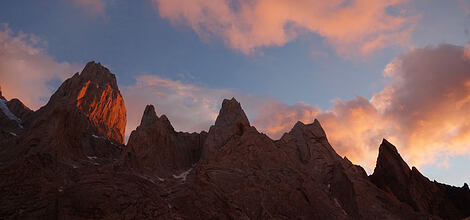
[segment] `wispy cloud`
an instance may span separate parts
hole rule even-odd
[[[245,54],[251,54],[260,48],[274,46],[281,46],[295,39],[301,34],[312,33],[324,37],[328,43],[334,47],[339,54],[346,56],[357,55],[357,51],[364,55],[391,45],[406,46],[416,20],[417,16],[406,16],[400,7],[408,0],[386,0],[382,1],[366,0],[348,1],[344,0],[324,1],[260,0],[251,1],[237,0],[233,1],[225,0],[215,0],[211,1],[199,0],[190,1],[178,0],[152,0],[158,8],[160,16],[169,20],[175,24],[189,25],[204,41],[217,37],[221,38],[228,46]],[[394,8],[396,12],[392,12]]]
[[[99,17],[100,16],[105,16],[106,5],[104,1],[102,0],[72,0],[75,6],[79,7],[85,11],[90,13],[91,15]]]
[[[61,81],[81,69],[78,65],[65,62],[58,62],[44,52],[40,44],[41,40],[33,35],[21,33],[15,34],[6,24],[0,25],[0,85],[3,91],[3,95],[7,98],[19,98],[32,109],[37,109],[48,101],[54,87],[50,85],[50,82],[56,80]]]

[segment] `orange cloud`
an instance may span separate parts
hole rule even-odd
[[[386,138],[396,145],[410,163],[416,166],[428,164],[446,164],[445,158],[452,156],[470,153],[470,118],[468,114],[470,110],[470,60],[462,58],[465,52],[463,47],[448,45],[415,49],[404,55],[398,57],[385,67],[384,75],[391,81],[382,91],[374,95],[370,100],[360,97],[347,101],[335,100],[333,107],[323,112],[311,106],[305,105],[298,107],[277,104],[275,108],[267,106],[264,115],[256,119],[254,124],[273,137],[277,137],[281,134],[290,130],[290,126],[298,120],[310,123],[315,116],[321,122],[328,136],[329,141],[340,155],[346,156],[356,163],[363,165],[370,170],[374,167],[378,147],[382,138]]]
[[[55,80],[61,81],[75,73],[81,68],[77,65],[64,62],[58,62],[43,52],[41,47],[37,45],[40,41],[36,36],[21,33],[15,35],[5,23],[0,29],[0,85],[3,91],[3,95],[8,99],[15,98],[19,98],[29,107],[33,109],[37,109],[47,102],[54,88],[49,83]]]
[[[75,5],[81,8],[86,11],[95,16],[104,16],[106,7],[106,4],[101,0],[72,0]]]
[[[388,68],[387,76],[392,81],[385,90],[372,98],[372,104],[380,103],[382,116],[399,125],[400,133],[396,135],[406,148],[407,154],[414,163],[419,164],[433,163],[436,159],[436,155],[442,152],[449,154],[464,154],[470,152],[470,129],[470,119],[468,115],[470,108],[470,60],[462,59],[464,48],[451,45],[441,45],[437,47],[428,47],[414,50],[396,59]]]
[[[464,54],[464,58],[468,59],[469,61],[470,59],[470,43],[468,43],[467,47],[465,49]]]
[[[290,106],[284,104],[279,102],[269,102],[259,107],[259,111],[258,115],[253,122],[256,127],[262,131],[267,133],[271,138],[275,139],[279,139],[284,133],[289,131],[294,125],[297,121],[301,121],[305,123],[312,123],[313,121],[320,111],[320,110],[316,108],[303,103],[296,103]]]
[[[392,45],[405,45],[416,18],[404,16],[400,13],[394,14],[388,13],[389,8],[400,8],[407,0],[386,0],[382,1],[366,0],[358,0],[350,1],[346,0],[318,1],[302,0],[298,1],[282,0],[262,0],[250,1],[238,0],[234,1],[224,0],[205,1],[201,0],[188,1],[180,0],[152,0],[158,8],[160,16],[167,19],[176,24],[182,24],[190,26],[202,39],[207,40],[214,36],[222,38],[227,45],[246,54],[254,53],[255,49],[272,46],[281,46],[294,39],[301,33],[313,33],[324,37],[336,50],[339,54],[346,55],[359,51],[365,54]]]

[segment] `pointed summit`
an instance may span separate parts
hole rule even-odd
[[[313,137],[318,138],[326,138],[326,134],[322,127],[320,123],[317,119],[314,119],[314,122],[310,124],[304,124],[303,122],[299,121],[297,122],[291,130],[290,133],[293,132],[295,132],[295,130],[302,130],[302,132],[306,132],[310,133]]]
[[[379,148],[379,154],[377,159],[377,163],[372,176],[383,175],[393,175],[398,182],[402,183],[409,177],[411,170],[405,161],[404,161],[394,145],[393,145],[385,139],[383,139],[382,143]]]
[[[294,146],[299,155],[299,159],[304,163],[308,163],[312,158],[312,154],[316,153],[321,152],[320,154],[324,155],[328,155],[328,157],[335,159],[341,159],[337,153],[334,150],[328,143],[325,133],[319,121],[316,118],[313,123],[309,124],[305,124],[299,120],[289,132],[289,133],[284,134],[280,141],[287,142],[292,142],[293,139],[295,143]],[[319,145],[310,143],[313,139],[315,143],[325,143]]]
[[[235,98],[229,99],[231,100],[225,99],[223,100],[221,109],[220,110],[214,126],[211,126],[204,147],[202,156],[203,158],[207,157],[209,153],[220,148],[230,139],[235,136],[241,136],[246,128],[247,127],[251,127],[247,117],[240,104]]]
[[[153,105],[147,105],[145,109],[142,117],[140,126],[146,126],[154,123],[158,118],[156,114],[155,109]]]
[[[109,69],[101,65],[101,63],[97,63],[93,61],[92,61],[88,63],[87,64],[81,74],[81,78],[85,80],[91,80],[96,83],[102,85],[104,85],[109,84],[113,89],[118,90],[117,82],[116,79],[115,75],[110,72]]]
[[[153,174],[160,176],[170,176],[176,172],[180,173],[189,169],[199,160],[203,142],[204,144],[205,133],[200,134],[194,133],[176,132],[168,119],[165,115],[157,116],[153,105],[147,105],[144,111],[140,125],[131,134],[126,148],[122,155],[124,161],[127,167],[135,169],[143,169]]]
[[[241,124],[244,126],[250,126],[250,124],[247,117],[245,113],[241,107],[241,105],[235,98],[229,99],[231,100],[225,99],[223,100],[221,109],[215,123],[215,126],[221,126],[233,124]]]
[[[393,187],[389,190],[398,191],[406,188],[407,182],[411,173],[411,169],[409,167],[399,154],[395,146],[393,145],[384,138],[379,148],[379,152],[374,172],[371,176],[372,182],[379,186],[384,186],[389,184]]]
[[[156,113],[155,108],[153,105],[147,105],[145,109],[142,117],[140,126],[144,127],[155,126],[165,129],[169,131],[174,131],[174,129],[171,123],[165,115],[161,115],[159,118]]]
[[[101,134],[118,143],[124,143],[124,136],[126,121],[126,110],[124,102],[117,85],[116,77],[105,67],[93,61],[88,63],[80,74],[77,73],[72,77],[66,80],[53,95],[46,106],[65,105],[69,106],[74,106],[84,113]]]
[[[421,212],[425,212],[439,216],[444,219],[460,219],[466,216],[462,214],[468,209],[457,206],[450,201],[446,191],[439,188],[439,184],[431,182],[414,167],[410,168],[406,162],[402,159],[395,146],[383,138],[383,141],[379,148],[379,153],[376,166],[374,173],[370,176],[370,180],[378,187],[394,196],[400,201],[407,204],[416,211]]]

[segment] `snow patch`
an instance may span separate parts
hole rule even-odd
[[[162,182],[164,182],[166,180],[157,176],[157,179]]]
[[[8,102],[5,100],[0,100],[0,108],[5,115],[11,120],[13,120],[17,122],[19,127],[22,128],[24,127],[21,125],[22,121],[12,113],[6,104]]]
[[[99,139],[103,139],[106,140],[106,138],[101,136],[98,136],[93,134],[92,137]]]
[[[87,156],[88,159],[92,160],[96,160],[98,158],[95,156]]]
[[[15,136],[17,136],[17,134],[12,132],[8,132],[12,135]]]
[[[178,175],[171,175],[174,177],[172,178],[181,179],[184,181],[186,181],[187,175],[189,175],[189,174],[192,170],[194,168],[191,168],[187,170]]]

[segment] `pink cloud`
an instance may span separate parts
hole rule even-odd
[[[274,102],[272,101],[263,105],[259,106],[258,112],[258,116],[254,119],[253,123],[257,128],[266,133],[271,137],[275,139],[279,139],[284,133],[289,131],[293,127],[297,121],[301,121],[305,123],[312,123],[313,121],[320,111],[320,109],[311,106],[303,103],[296,103],[292,105],[287,105],[283,103],[279,102]]]
[[[61,81],[70,76],[74,73],[81,69],[79,65],[62,62],[57,62],[51,57],[44,53],[42,48],[37,44],[41,40],[34,36],[23,33],[15,34],[4,24],[0,29],[0,85],[3,91],[3,95],[8,99],[15,98],[19,98],[29,107],[33,109],[37,109],[47,102],[54,88],[48,83],[55,80]]]
[[[88,12],[94,16],[104,16],[105,14],[106,5],[104,1],[100,0],[72,0],[74,4],[78,7],[79,7]]]
[[[230,47],[249,55],[259,48],[274,46],[281,46],[294,39],[302,33],[313,33],[324,37],[328,43],[332,45],[339,54],[348,56],[359,51],[363,54],[368,54],[376,50],[392,45],[406,46],[410,34],[414,27],[416,17],[405,16],[401,14],[393,15],[387,12],[390,7],[400,8],[407,0],[390,0],[380,1],[362,0],[348,1],[344,0],[320,1],[258,0],[254,1],[234,0],[236,1],[222,0],[205,1],[201,0],[188,1],[180,0],[152,0],[158,8],[160,16],[169,20],[175,24],[181,24],[189,26],[204,40],[209,40],[215,36],[222,39]]]

